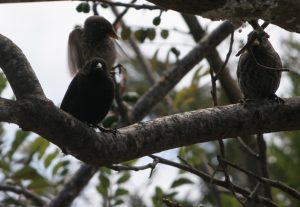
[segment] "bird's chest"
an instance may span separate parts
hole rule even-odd
[[[115,61],[116,57],[116,53],[113,41],[109,39],[108,39],[104,41],[83,41],[81,47],[82,49],[85,62],[87,62],[92,59],[92,58],[97,57],[101,58],[105,60],[109,68],[111,68],[113,65]]]

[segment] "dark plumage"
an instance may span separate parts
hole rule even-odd
[[[118,38],[111,23],[103,17],[99,16],[91,16],[86,19],[83,28],[77,27],[70,33],[68,43],[68,58],[69,68],[72,74],[74,74],[78,71],[82,69],[85,64],[90,60],[95,57],[101,58],[105,60],[110,71],[111,67],[112,68],[116,58],[116,52],[114,40]]]
[[[274,94],[278,88],[280,83],[282,64],[279,56],[272,46],[268,39],[268,35],[264,32],[257,33],[257,31],[252,31],[248,36],[248,43],[251,39],[255,39],[246,49],[246,50],[241,56],[239,60],[237,71],[238,82],[241,89],[244,95],[244,99],[260,99],[271,98],[278,97]]]
[[[113,101],[114,95],[114,83],[110,75],[105,61],[99,58],[94,58],[84,66],[83,70],[79,71],[71,82],[64,97],[60,108],[66,112],[67,112],[79,120],[93,126],[95,126],[104,119],[108,112]]]

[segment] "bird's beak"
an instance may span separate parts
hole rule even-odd
[[[108,34],[108,36],[115,39],[119,39],[119,38],[114,29],[112,29]]]
[[[252,45],[256,46],[260,45],[260,43],[258,39],[256,38],[252,43]]]

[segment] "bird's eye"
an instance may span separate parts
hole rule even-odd
[[[97,67],[102,68],[103,68],[102,62],[101,64],[100,61],[97,65]]]

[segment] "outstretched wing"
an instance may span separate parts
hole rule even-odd
[[[83,30],[80,28],[76,28],[69,34],[68,45],[68,62],[70,73],[73,75],[78,72],[84,63],[83,60],[82,52],[81,50],[80,43],[82,36]]]

